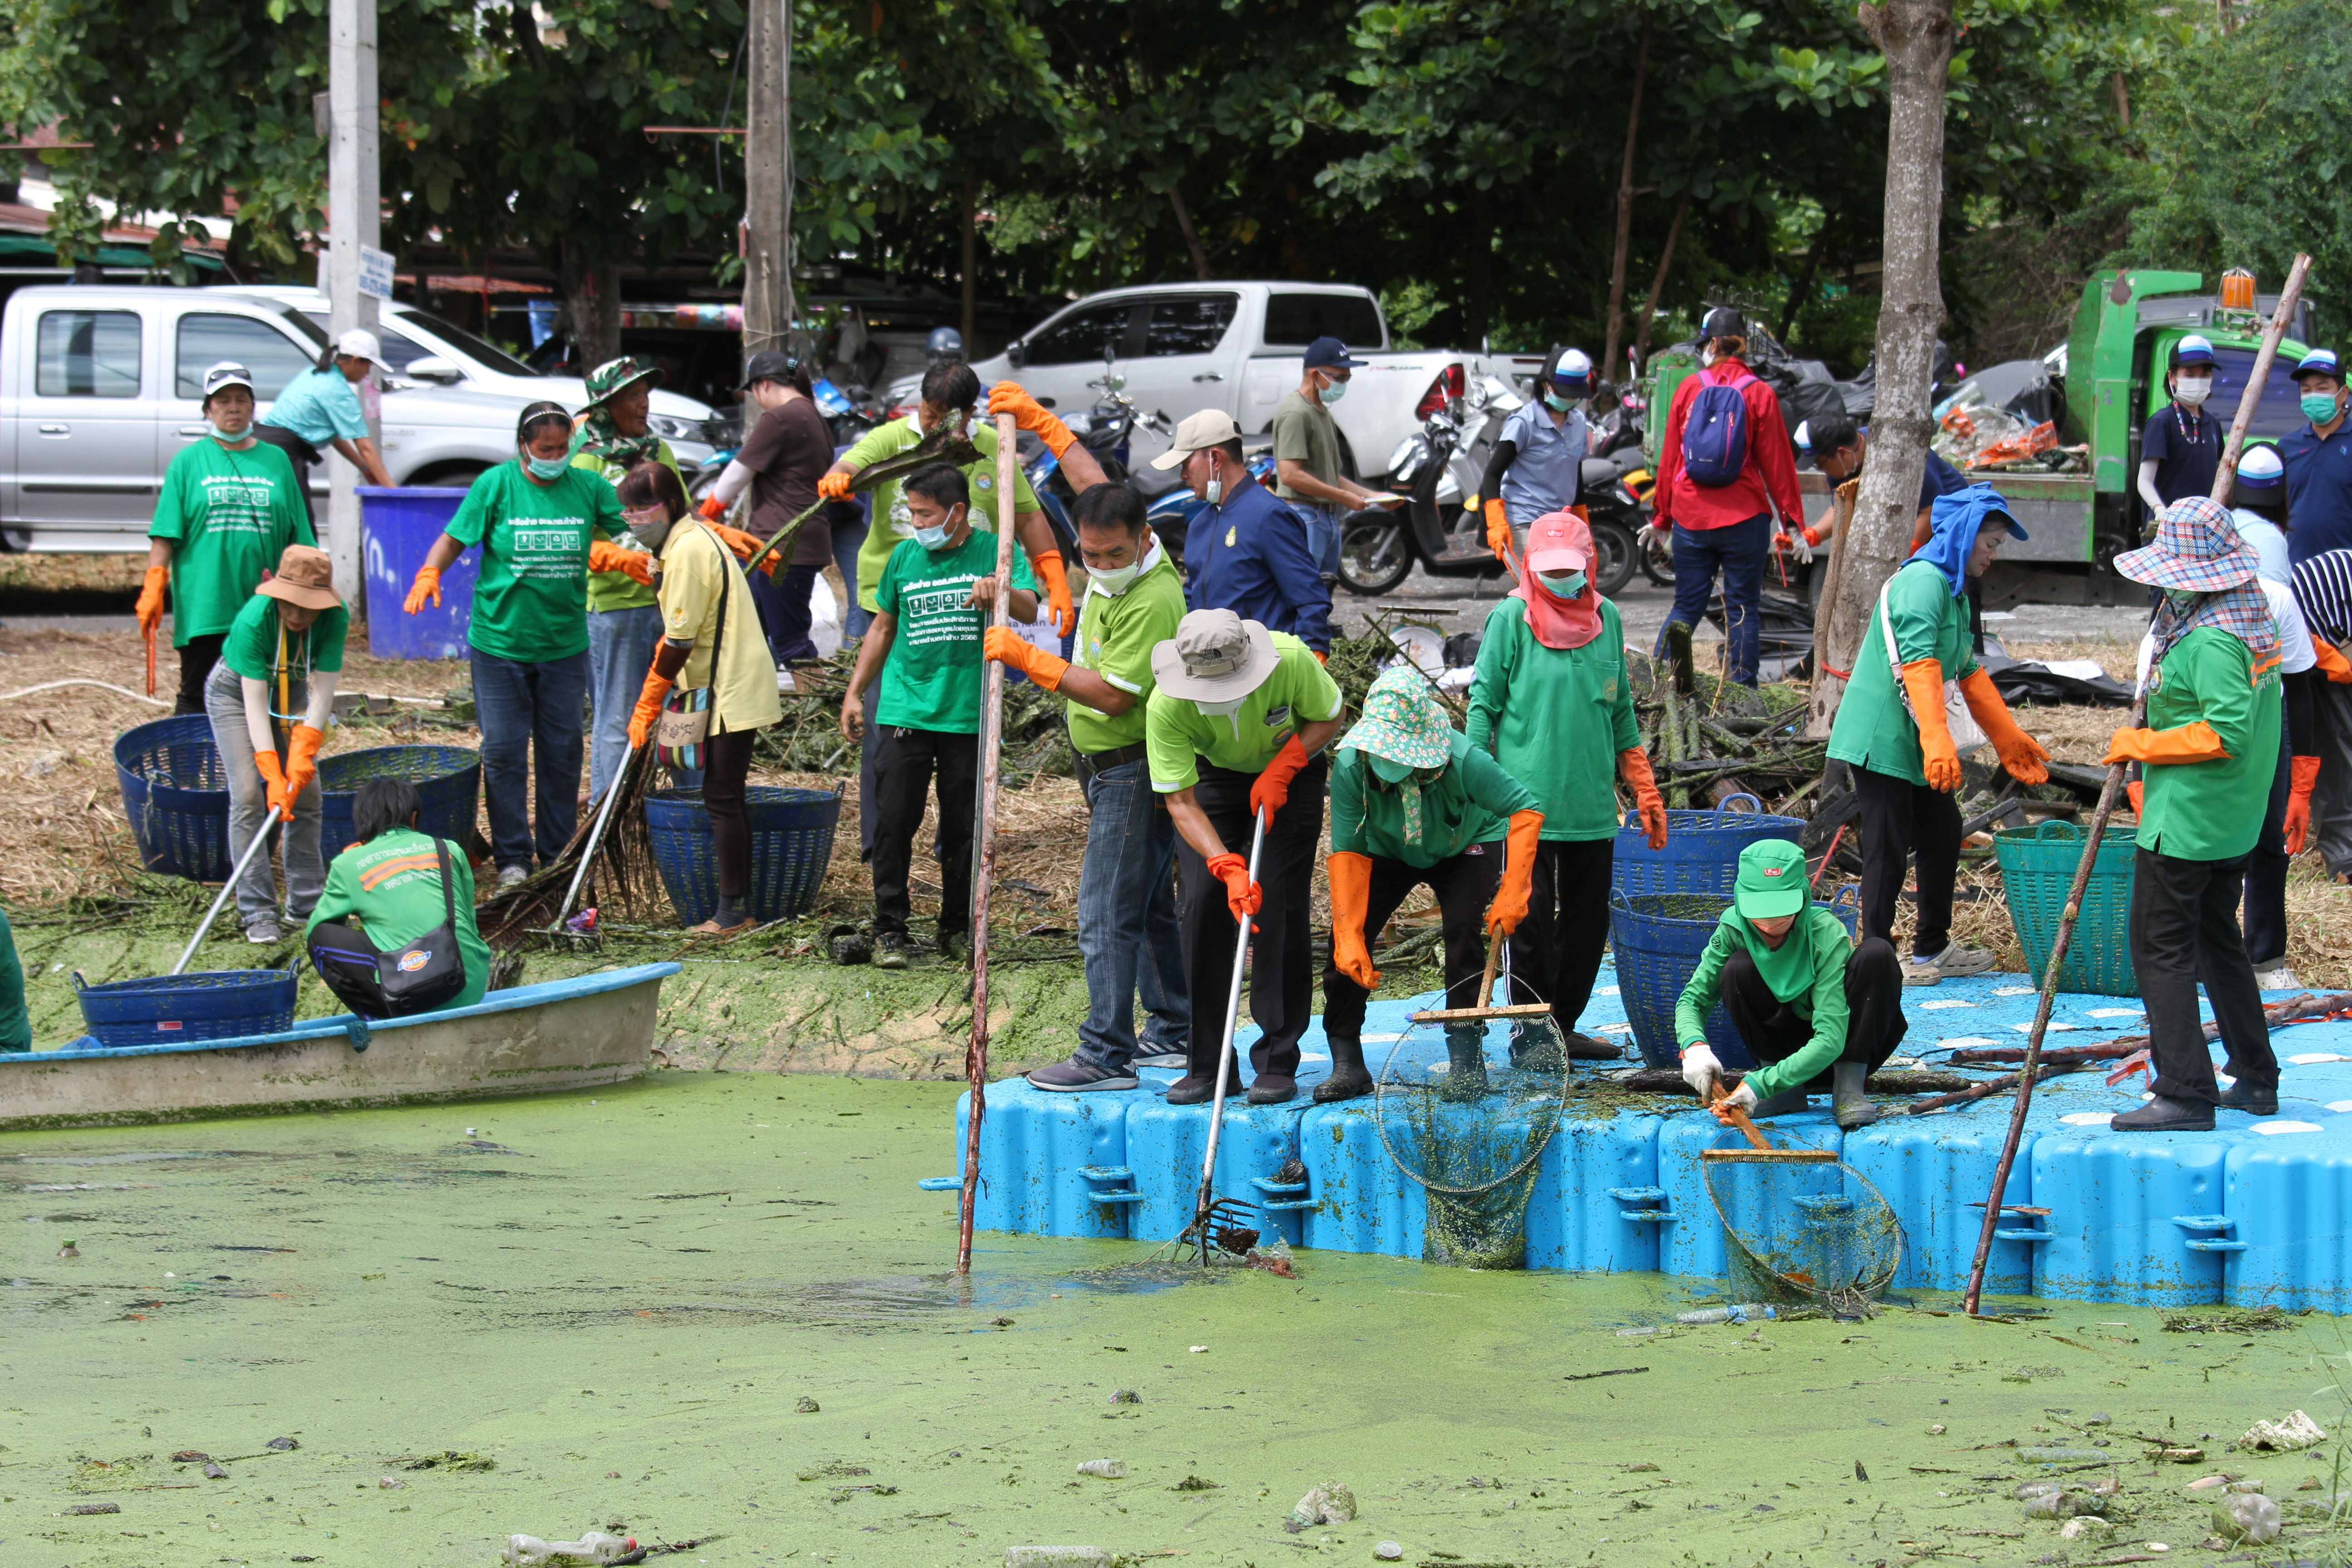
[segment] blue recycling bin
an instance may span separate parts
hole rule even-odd
[[[466,658],[471,605],[478,567],[479,546],[467,547],[442,574],[440,606],[428,602],[416,616],[406,615],[401,608],[415,574],[468,491],[464,488],[384,488],[362,486],[356,489],[362,503],[370,654],[377,658],[412,659]]]

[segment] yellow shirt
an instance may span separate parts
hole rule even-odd
[[[694,644],[675,684],[681,689],[714,685],[712,734],[774,726],[781,717],[774,667],[748,584],[730,550],[698,520],[681,519],[664,542],[657,591],[666,637]],[[723,665],[714,680],[711,668],[713,643],[719,644]],[[719,634],[722,600],[726,616],[723,637]]]

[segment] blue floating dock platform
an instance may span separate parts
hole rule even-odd
[[[2352,1311],[2352,1022],[2283,1026],[2272,1037],[2283,1065],[2280,1113],[2264,1119],[2223,1110],[2211,1133],[2113,1133],[2106,1118],[2142,1102],[2145,1078],[2109,1089],[2096,1069],[2042,1083],[2004,1195],[2000,1219],[1986,1279],[1990,1292],[2164,1306],[2211,1303]],[[1165,1104],[1176,1070],[1143,1068],[1138,1090],[1079,1094],[1044,1093],[1015,1079],[991,1085],[982,1136],[979,1226],[1024,1234],[1168,1241],[1192,1219],[1210,1110]],[[1527,1217],[1529,1268],[1721,1278],[1726,1268],[1723,1237],[1699,1171],[1699,1152],[1737,1140],[1690,1101],[1639,1110],[1571,1102],[1539,1160]],[[1281,1107],[1226,1103],[1214,1190],[1256,1206],[1260,1229],[1300,1247],[1421,1258],[1426,1199],[1383,1148],[1370,1098],[1317,1106],[1308,1096],[1330,1068],[1318,1021],[1303,1040],[1299,1098]],[[1905,1231],[1899,1289],[1959,1289],[1966,1282],[2012,1102],[2006,1090],[1972,1105],[1840,1132],[1820,1096],[1808,1111],[1760,1123],[1777,1141],[1833,1151],[1885,1194]],[[1956,1047],[2023,1044],[2037,998],[2024,975],[1990,974],[1906,993],[1909,1033],[1898,1056],[1937,1069]],[[2062,993],[2046,1043],[2055,1048],[2146,1030],[2142,1008],[2127,998]],[[1578,1078],[1631,1070],[1630,1035],[1610,969],[1580,1027],[1630,1045],[1627,1064],[1573,1064]],[[1363,1041],[1376,1076],[1417,1008],[1443,1005],[1428,997],[1371,1004]],[[1415,1043],[1418,1070],[1444,1070],[1443,1042]],[[954,1149],[960,1161],[970,1097],[959,1101]],[[1504,1060],[1504,1029],[1490,1029],[1488,1059]],[[1294,1160],[1305,1168],[1304,1183],[1278,1179]],[[1244,1078],[1251,1031],[1239,1043]]]

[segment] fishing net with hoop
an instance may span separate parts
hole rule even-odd
[[[1820,1305],[1848,1315],[1860,1315],[1892,1283],[1900,1267],[1903,1241],[1897,1216],[1878,1189],[1862,1173],[1837,1159],[1777,1159],[1741,1146],[1710,1150],[1700,1160],[1706,1190],[1724,1228],[1731,1299],[1746,1302]]]

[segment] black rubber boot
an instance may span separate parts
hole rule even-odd
[[[2116,1115],[2110,1121],[2111,1131],[2211,1131],[2216,1125],[2213,1106],[2208,1102],[2158,1096],[2137,1110]]]
[[[1850,1131],[1875,1122],[1879,1113],[1866,1095],[1867,1063],[1841,1061],[1832,1065],[1832,1112],[1841,1130]]]
[[[2227,1090],[2221,1094],[2217,1104],[2224,1108],[2242,1110],[2262,1117],[2275,1116],[2278,1112],[2278,1099],[2275,1086],[2265,1089],[2249,1085],[2242,1079],[2239,1079]]]
[[[1468,1101],[1483,1098],[1488,1087],[1484,1051],[1484,1031],[1481,1027],[1474,1032],[1457,1033],[1449,1030],[1446,1040],[1450,1067],[1438,1091],[1443,1100]]]
[[[1316,1085],[1312,1092],[1312,1100],[1320,1104],[1360,1097],[1371,1092],[1374,1086],[1364,1061],[1360,1039],[1330,1038],[1328,1042],[1332,1060],[1331,1071],[1325,1080]]]
[[[1569,1048],[1564,1052],[1561,1036],[1549,1019],[1534,1019],[1529,1026],[1514,1026],[1508,1047],[1508,1058],[1512,1068],[1531,1072],[1555,1074],[1564,1070],[1567,1058],[1573,1054],[1574,1044],[1582,1037],[1572,1035],[1567,1037]]]

